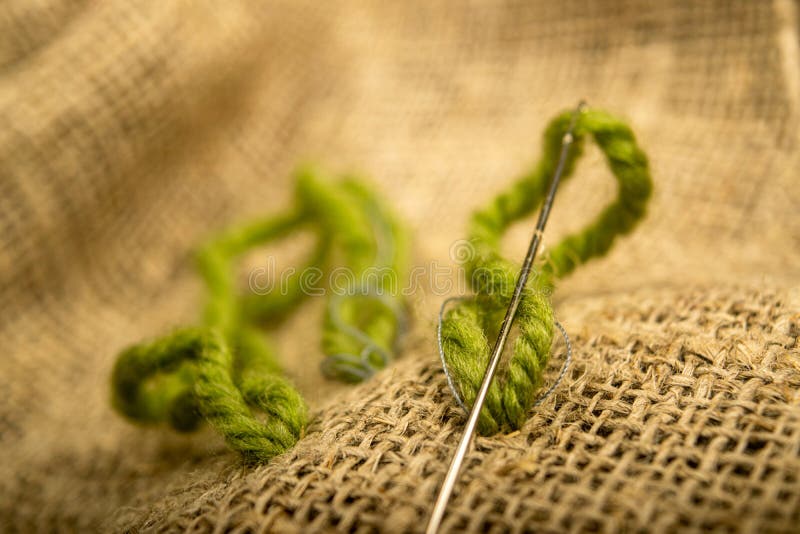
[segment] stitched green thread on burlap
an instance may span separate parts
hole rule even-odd
[[[585,137],[591,137],[603,152],[609,167],[618,182],[618,197],[592,222],[580,232],[569,236],[544,254],[544,261],[536,266],[528,282],[515,320],[518,331],[507,366],[492,384],[479,418],[478,431],[484,435],[518,429],[524,422],[534,402],[550,352],[554,330],[554,318],[549,296],[555,280],[572,272],[579,264],[608,253],[617,236],[630,232],[644,215],[652,187],[646,154],[637,146],[632,130],[619,119],[603,111],[590,109],[582,112],[576,122],[573,144],[569,152],[562,180],[569,179],[582,150]],[[457,304],[445,315],[442,325],[442,344],[445,360],[465,405],[472,406],[488,363],[491,347],[513,291],[519,269],[500,255],[501,238],[511,224],[529,215],[542,203],[557,163],[562,140],[571,119],[572,110],[555,117],[546,129],[543,141],[543,155],[535,168],[473,216],[469,228],[469,241],[473,249],[464,263],[467,279],[476,295]]]

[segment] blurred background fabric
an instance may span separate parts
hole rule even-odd
[[[469,531],[695,530],[788,531],[800,521],[800,150],[800,8],[796,1],[407,1],[143,1],[7,0],[0,5],[0,411],[0,525],[5,530],[401,530],[422,528],[462,422],[437,366],[434,326],[440,301],[456,292],[431,275],[436,267],[455,267],[450,253],[470,215],[537,160],[542,129],[555,114],[581,100],[627,118],[651,161],[655,190],[648,219],[605,258],[584,266],[555,290],[556,314],[576,340],[576,364],[565,384],[518,435],[478,439],[475,459],[466,468],[444,527]],[[370,383],[354,388],[325,381],[318,371],[320,302],[312,302],[276,332],[282,362],[309,402],[316,419],[297,448],[267,466],[246,470],[212,431],[183,437],[161,427],[143,430],[124,421],[110,409],[108,378],[117,350],[198,318],[203,294],[191,261],[195,245],[226,224],[282,209],[291,199],[294,168],[310,161],[333,175],[355,171],[371,180],[413,231],[414,262],[426,271],[410,301],[414,326],[396,363]],[[612,197],[615,186],[598,150],[591,147],[557,200],[544,245],[578,229]],[[308,244],[302,237],[247,257],[241,277],[274,253],[284,267]],[[510,256],[521,260],[531,228],[520,225],[504,243]]]

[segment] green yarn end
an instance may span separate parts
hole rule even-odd
[[[282,374],[281,368],[260,326],[272,324],[286,317],[311,294],[323,289],[331,294],[323,321],[322,346],[327,356],[321,367],[329,377],[350,382],[366,379],[390,361],[405,320],[405,308],[398,289],[408,261],[408,239],[400,224],[367,186],[351,177],[334,184],[320,179],[308,168],[297,175],[294,207],[288,212],[229,229],[199,248],[196,265],[206,285],[207,299],[202,326],[179,330],[158,340],[129,347],[118,356],[111,376],[113,408],[132,421],[146,424],[166,422],[178,431],[194,431],[204,420],[209,422],[247,462],[262,463],[292,447],[303,434],[308,418],[307,408],[299,392]],[[311,231],[317,235],[317,243],[303,266],[265,294],[237,291],[234,272],[237,259],[248,250],[276,239],[287,237],[298,231]]]

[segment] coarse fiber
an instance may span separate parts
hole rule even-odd
[[[456,490],[444,527],[469,531],[796,531],[800,506],[800,362],[800,186],[800,10],[793,0],[742,1],[570,0],[443,1],[175,0],[8,0],[0,4],[0,427],[0,530],[7,532],[125,530],[270,531],[422,529],[463,422],[437,362],[435,324],[442,299],[466,292],[455,256],[471,215],[537,161],[541,133],[553,114],[583,99],[626,120],[647,152],[656,188],[643,223],[608,254],[558,283],[553,312],[575,342],[575,365],[562,385],[513,436],[480,437]],[[282,213],[292,200],[293,170],[307,161],[336,174],[365,175],[410,229],[414,273],[408,334],[392,366],[358,387],[324,379],[319,370],[323,298],[311,299],[275,330],[276,354],[311,409],[309,432],[291,451],[256,469],[247,469],[211,430],[192,436],[135,427],[113,413],[107,385],[117,351],[197,319],[204,293],[191,265],[195,246],[225,227],[267,213]],[[614,195],[614,183],[599,151],[589,143],[572,180],[560,189],[545,236],[545,249],[586,225]],[[300,265],[314,247],[313,236],[303,235],[243,257],[239,281],[245,289],[251,273]],[[521,262],[533,221],[515,226],[502,240],[503,257]],[[564,354],[558,341],[542,386],[550,385]]]

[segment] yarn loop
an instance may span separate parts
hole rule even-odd
[[[516,316],[516,323],[519,333],[513,344],[512,353],[505,370],[491,386],[479,417],[478,430],[483,436],[520,428],[533,404],[549,355],[554,333],[554,318],[550,297],[555,279],[568,275],[580,264],[607,253],[618,236],[629,233],[645,214],[652,187],[646,154],[638,146],[631,130],[623,121],[604,111],[588,109],[579,114],[573,133],[574,141],[566,159],[562,180],[569,179],[582,152],[585,138],[591,137],[603,152],[609,167],[618,182],[618,197],[580,232],[567,237],[544,254],[544,259],[531,274]],[[511,225],[529,215],[542,203],[557,163],[562,140],[572,116],[572,110],[555,117],[544,133],[542,158],[534,168],[472,217],[469,227],[469,242],[473,249],[463,262],[468,282],[475,294],[472,298],[462,300],[445,315],[441,327],[442,345],[446,362],[461,397],[468,407],[473,404],[490,356],[490,339],[494,339],[514,288],[518,269],[500,254],[501,238]]]

